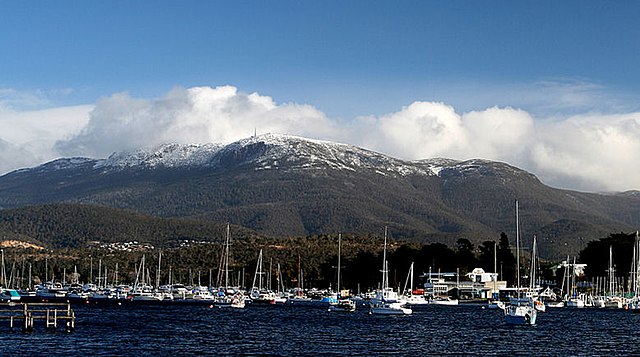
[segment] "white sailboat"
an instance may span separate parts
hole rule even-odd
[[[404,289],[405,291],[403,295],[405,299],[407,304],[411,306],[414,305],[424,305],[429,304],[429,301],[426,299],[424,294],[414,294],[413,284],[414,276],[414,262],[412,262],[410,266],[409,273],[407,277],[407,281],[405,283]],[[407,290],[407,285],[409,285],[409,290]]]
[[[640,235],[638,231],[636,231],[631,266],[631,284],[632,296],[627,303],[627,307],[631,312],[636,313],[640,313]]]
[[[337,312],[351,312],[355,311],[356,307],[356,303],[352,300],[347,297],[343,297],[341,291],[340,278],[341,280],[341,234],[339,234],[338,241],[338,255],[337,278],[337,288],[338,292],[337,297],[337,301],[329,303],[328,311]]]
[[[504,302],[500,301],[499,297],[499,293],[497,287],[497,280],[498,278],[497,273],[492,274],[493,287],[492,292],[492,296],[487,305],[488,309],[504,309],[505,307]],[[492,271],[497,272],[497,244],[494,240],[494,270]]]
[[[387,232],[387,227],[385,228],[383,258],[382,281],[382,288],[376,293],[376,297],[372,298],[370,302],[370,314],[393,315],[405,315],[412,314],[411,308],[407,307],[404,301],[399,298],[398,294],[389,287],[388,274],[388,263],[386,260]]]
[[[583,308],[587,305],[586,300],[585,294],[578,294],[575,280],[576,272],[576,260],[574,256],[573,263],[569,263],[569,259],[567,259],[567,271],[571,270],[570,271],[567,276],[567,291],[568,289],[567,297],[565,303],[565,307],[576,308]]]
[[[131,293],[131,301],[135,301],[139,302],[144,301],[154,301],[152,302],[162,301],[165,295],[159,292],[154,292],[154,290],[150,283],[149,272],[145,270],[145,255],[143,255],[141,259],[140,266],[137,270],[136,279],[134,286]]]
[[[263,286],[263,277],[265,274],[262,267],[263,259],[263,252],[261,248],[258,258],[251,291],[249,296],[253,303],[260,304],[275,304],[275,294]]]
[[[289,304],[302,305],[308,305],[313,303],[313,300],[305,294],[304,283],[304,273],[301,266],[301,258],[302,257],[298,256],[298,268],[297,287],[295,290],[295,295],[287,300]]]
[[[546,308],[545,304],[540,300],[539,291],[541,290],[539,286],[536,281],[536,277],[538,266],[537,238],[534,234],[533,239],[531,257],[531,264],[529,278],[530,282],[529,287],[530,301],[533,305],[536,310],[540,312],[545,312]]]
[[[520,299],[520,263],[519,240],[519,225],[518,206],[518,202],[516,199],[516,266],[517,284],[516,288],[517,292],[517,301],[513,304],[506,306],[504,310],[506,324],[525,325],[533,325],[536,323],[537,313],[536,309],[529,303],[523,303]]]
[[[229,286],[229,259],[230,251],[229,253],[230,237],[230,227],[227,223],[226,232],[224,260],[225,272],[225,285],[224,289],[220,289],[215,297],[214,306],[221,308],[227,307],[236,308],[245,308],[245,299],[244,294],[240,291],[236,291]]]
[[[617,295],[616,292],[615,279],[616,281],[615,273],[615,269],[613,264],[612,251],[612,245],[610,245],[609,254],[609,265],[608,269],[609,279],[609,285],[607,294],[603,302],[606,308],[623,308],[623,301],[622,297]]]

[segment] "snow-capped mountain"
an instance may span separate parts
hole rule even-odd
[[[448,170],[447,174],[451,174],[451,170],[461,174],[484,170],[499,163],[483,160],[460,161],[440,158],[411,161],[402,160],[351,145],[325,141],[308,139],[290,135],[267,134],[251,137],[229,144],[163,144],[155,147],[141,148],[131,151],[114,153],[105,159],[75,158],[64,158],[52,161],[34,168],[17,170],[16,173],[47,172],[76,169],[91,164],[93,169],[105,172],[136,168],[155,169],[187,168],[194,169],[227,167],[231,164],[244,165],[252,164],[254,170],[279,170],[286,171],[324,169],[346,170],[355,172],[359,170],[371,170],[381,175],[399,176],[418,175],[430,176],[443,174]],[[514,173],[523,171],[502,163],[503,170],[507,168]]]
[[[73,202],[123,208],[162,217],[188,217],[192,219],[235,223],[269,235],[297,236],[310,234],[344,232],[367,233],[376,232],[386,225],[392,226],[396,237],[443,241],[464,238],[476,241],[497,239],[501,231],[514,234],[514,200],[519,199],[522,235],[526,238],[538,233],[541,253],[554,250],[557,243],[569,250],[576,236],[598,238],[609,233],[635,229],[640,223],[640,198],[636,195],[597,195],[556,189],[545,186],[534,175],[505,163],[477,160],[460,161],[445,159],[406,161],[350,145],[285,135],[268,134],[247,138],[227,145],[215,144],[186,145],[170,144],[114,154],[105,159],[73,158],[59,159],[34,168],[18,170],[0,177],[0,209],[56,202]]]
[[[291,170],[324,169],[328,168],[342,170],[376,169],[382,174],[400,175],[415,174],[434,174],[430,167],[424,168],[417,165],[350,145],[303,138],[289,135],[265,134],[244,139],[227,145],[217,144],[190,145],[168,144],[126,152],[115,153],[106,159],[97,161],[94,168],[123,168],[128,167],[163,168],[176,168],[180,167],[195,168],[209,167],[213,168],[222,166],[232,162],[256,165],[254,170]]]

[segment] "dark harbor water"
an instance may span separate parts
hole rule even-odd
[[[274,306],[248,306],[245,310],[208,308],[203,306],[76,306],[76,331],[69,334],[60,329],[56,332],[47,331],[40,324],[32,334],[23,334],[19,328],[11,333],[5,320],[0,328],[0,350],[6,355],[172,355],[176,356],[189,355],[335,355],[339,356],[402,355],[422,356],[427,355],[590,355],[640,355],[638,336],[640,316],[623,310],[553,309],[539,315],[537,326],[511,326],[504,324],[501,310],[485,310],[480,306],[428,306],[414,309],[413,316],[387,316],[369,315],[367,309],[359,306],[355,313],[330,313],[320,307]]]

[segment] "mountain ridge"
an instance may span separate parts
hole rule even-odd
[[[501,231],[515,237],[514,201],[520,200],[521,230],[525,243],[538,233],[541,255],[575,254],[577,245],[613,232],[635,230],[640,223],[640,197],[632,192],[606,195],[557,189],[544,185],[535,175],[506,163],[480,159],[456,160],[441,158],[406,161],[350,145],[286,135],[266,134],[243,139],[227,145],[213,144],[170,144],[113,154],[108,159],[63,158],[29,169],[17,170],[0,177],[0,208],[8,208],[59,202],[99,205],[130,210],[153,216],[184,218],[237,224],[269,236],[297,236],[341,232],[367,234],[379,231],[384,225],[393,225],[396,237],[421,241],[455,243],[456,239],[465,238],[475,241],[497,240]]]

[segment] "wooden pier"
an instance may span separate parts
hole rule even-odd
[[[24,303],[20,304],[14,304],[4,305],[0,307],[0,320],[8,320],[10,329],[13,330],[19,323],[24,333],[28,333],[33,331],[37,321],[44,321],[44,327],[48,330],[57,330],[58,327],[64,327],[67,332],[72,332],[75,328],[75,313],[69,303]]]

